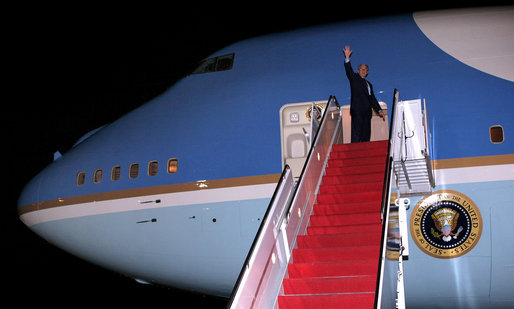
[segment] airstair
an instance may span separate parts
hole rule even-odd
[[[382,228],[380,214],[387,149],[387,141],[352,144],[334,144],[322,181],[316,201],[313,207],[306,233],[297,237],[297,246],[292,253],[292,258],[287,270],[288,277],[283,280],[283,294],[278,298],[279,308],[334,308],[343,304],[352,308],[371,308],[374,302]]]
[[[398,240],[396,266],[386,265],[387,242],[391,240],[388,233],[391,186],[399,183],[394,172],[393,157],[389,150],[394,149],[394,140],[376,141],[366,143],[342,144],[342,111],[334,96],[329,98],[319,128],[313,133],[312,144],[300,177],[296,180],[290,168],[286,165],[264,218],[235,286],[227,308],[388,308],[392,305],[402,309],[403,292],[401,282],[392,287],[389,283],[395,281],[388,278],[384,286],[384,276],[400,277],[402,239]],[[394,107],[398,98],[395,94]]]

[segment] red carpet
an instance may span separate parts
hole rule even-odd
[[[306,235],[297,237],[298,248],[293,251],[292,262],[288,268],[288,278],[283,280],[284,295],[279,297],[279,309],[322,308],[373,308],[381,237],[380,210],[388,141],[373,142],[338,145],[334,145],[322,184]]]

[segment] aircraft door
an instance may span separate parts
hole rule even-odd
[[[387,103],[383,102],[379,102],[380,105],[385,115],[385,120],[373,111],[373,114],[371,122],[371,136],[370,141],[389,140],[389,127]],[[343,137],[343,143],[351,143],[351,124],[350,105],[345,105],[341,107],[343,115],[342,117]]]
[[[327,103],[326,99],[325,101],[320,101],[297,103],[292,103],[284,105],[280,110],[281,141],[282,151],[282,169],[287,164],[291,168],[294,179],[299,178],[309,151],[312,138],[312,131],[317,127],[311,123],[311,118],[313,114],[321,122],[322,113]],[[312,111],[314,105],[314,114]]]

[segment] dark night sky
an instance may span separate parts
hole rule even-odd
[[[277,31],[355,18],[447,7],[449,2],[443,4],[396,6],[361,4],[344,9],[339,4],[316,9],[310,5],[282,10],[274,8],[264,8],[264,4],[246,4],[244,9],[231,4],[215,3],[193,6],[117,7],[108,9],[101,7],[21,7],[5,13],[14,15],[2,46],[9,51],[4,59],[8,68],[7,72],[9,100],[4,104],[5,128],[8,143],[3,152],[10,160],[5,162],[9,178],[4,192],[8,191],[7,216],[8,227],[4,231],[4,239],[8,239],[9,250],[1,250],[10,262],[5,264],[4,273],[9,273],[4,280],[9,286],[8,294],[23,302],[36,302],[61,307],[75,303],[101,304],[115,302],[122,304],[139,303],[170,306],[186,300],[191,305],[223,309],[224,301],[165,288],[139,285],[127,278],[84,262],[54,247],[38,237],[25,227],[17,217],[16,202],[23,185],[51,161],[55,151],[64,152],[82,135],[92,129],[116,119],[163,91],[177,80],[191,71],[199,61],[228,44],[246,38]],[[492,3],[487,1],[475,1],[474,4]]]

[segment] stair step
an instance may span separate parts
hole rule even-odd
[[[365,150],[361,150],[359,151],[350,151],[342,152],[332,151],[329,158],[332,159],[344,159],[361,158],[365,157],[370,156],[370,152],[371,151]],[[375,152],[371,153],[373,156],[378,155],[380,154],[384,156],[384,160],[385,160],[385,156],[387,153],[387,151],[383,151],[378,152]]]
[[[374,303],[375,293],[361,293],[357,294],[339,294],[317,295],[284,296],[279,296],[279,309],[318,309],[337,308],[362,309],[366,308],[368,309],[373,307]]]
[[[361,202],[352,203],[330,204],[315,204],[313,210],[313,215],[325,215],[344,214],[348,214],[364,212],[379,212],[381,209],[381,201],[367,201],[360,203]]]
[[[364,202],[376,201],[380,201],[382,198],[382,190],[376,190],[374,191],[359,192],[353,193],[331,194],[321,194],[317,196],[317,203],[322,204],[336,204]]]
[[[363,276],[349,276],[326,278],[292,278],[284,279],[283,286],[284,290],[284,294],[312,294],[317,293],[321,294],[332,293],[360,293],[367,292],[372,293],[375,291],[376,283],[376,276],[367,275]]]
[[[350,176],[348,175],[325,175],[322,180],[322,184],[330,185],[328,184],[337,185],[343,185],[355,183],[360,183],[380,181],[384,181],[384,171],[380,172],[364,174],[355,174]]]
[[[315,235],[306,235],[298,236],[297,240],[298,248],[302,249],[307,248],[321,248],[344,247],[352,246],[371,245],[375,244],[380,242],[381,236],[381,232],[370,232],[364,233],[358,232],[356,233],[335,234]]]
[[[350,152],[366,150],[368,151],[373,150],[378,150],[382,151],[387,152],[388,140],[385,140],[381,141],[377,141],[358,143],[335,144],[334,143],[332,151],[339,152]]]
[[[319,193],[322,194],[348,193],[355,193],[369,191],[381,191],[383,188],[383,182],[381,179],[380,181],[368,182],[356,183],[341,185],[323,184],[320,186]]]
[[[378,154],[380,155],[371,156],[344,158],[340,158],[338,159],[334,158],[330,158],[328,161],[328,168],[336,167],[359,166],[381,163],[385,160],[386,160],[385,156],[382,154]]]
[[[380,224],[381,222],[380,214],[376,212],[370,212],[368,213],[355,213],[351,214],[331,215],[312,215],[310,219],[310,226],[314,227],[317,226],[330,226],[351,225],[370,224],[375,223]]]
[[[368,259],[370,260],[365,260],[341,262],[321,263],[296,263],[288,265],[288,273],[290,278],[324,277],[337,276],[376,275],[378,267],[378,259]]]
[[[378,258],[380,247],[379,243],[376,245],[369,245],[353,247],[327,248],[303,249],[293,249],[293,260],[295,263],[318,262],[330,262],[353,261],[361,259],[369,259]]]
[[[307,232],[309,235],[324,234],[328,234],[332,233],[336,234],[343,233],[350,233],[358,231],[361,232],[375,232],[383,230],[381,224],[375,223],[369,224],[357,224],[351,225],[329,226],[310,226],[307,228]]]
[[[341,167],[332,167],[325,170],[327,176],[332,176],[343,175],[348,176],[362,174],[375,173],[379,173],[384,174],[385,166],[385,159],[383,163],[377,163],[370,165],[355,166]]]

